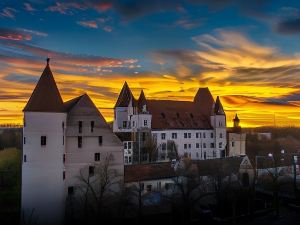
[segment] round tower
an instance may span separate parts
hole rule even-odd
[[[21,215],[26,222],[32,216],[33,223],[40,224],[62,224],[64,219],[65,202],[64,185],[65,174],[64,169],[63,157],[65,150],[65,127],[67,114],[64,109],[64,104],[55,82],[49,63],[49,59],[47,59],[47,64],[31,96],[24,109],[23,146],[22,179]]]

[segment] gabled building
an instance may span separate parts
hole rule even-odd
[[[87,94],[82,95],[67,102],[63,102],[52,73],[50,67],[48,58],[47,64],[29,100],[24,109],[23,146],[23,150],[21,200],[21,209],[22,221],[28,221],[29,219],[36,224],[63,224],[65,219],[66,201],[69,195],[74,195],[78,187],[82,184],[78,178],[81,175],[80,170],[88,171],[87,176],[93,177],[95,165],[100,164],[110,157],[111,162],[110,166],[116,170],[118,175],[118,179],[123,179],[124,175],[123,156],[123,146],[119,139],[113,134],[102,115]]]
[[[189,156],[193,159],[203,159],[220,158],[225,156],[226,140],[226,116],[219,97],[218,96],[215,102],[208,88],[200,88],[196,94],[193,101],[150,100],[146,98],[142,90],[138,100],[135,99],[126,81],[121,91],[114,109],[114,118],[113,131],[120,137],[124,144],[124,150],[125,164],[129,164],[137,162],[134,155],[136,151],[140,162],[141,153],[146,154],[141,148],[146,139],[136,137],[147,136],[145,133],[152,134],[148,135],[157,146],[157,157],[158,161],[167,161],[184,155],[185,154]],[[133,149],[130,149],[133,154],[128,162],[128,141]],[[137,145],[138,151],[134,150]]]

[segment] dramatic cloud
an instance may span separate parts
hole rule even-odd
[[[7,7],[3,8],[0,12],[0,16],[2,17],[11,18],[9,19],[14,19],[15,17],[15,13],[17,12],[16,9],[10,7]]]
[[[5,28],[0,28],[0,40],[5,40],[20,41],[27,40],[27,41],[32,39],[32,36],[29,34],[23,31],[14,30]]]
[[[24,9],[29,12],[37,11],[32,7],[32,5],[30,3],[24,3]]]
[[[294,18],[289,20],[281,21],[278,23],[276,28],[279,33],[288,34],[299,34],[300,32],[300,17],[298,18]]]
[[[99,27],[98,26],[96,22],[97,21],[78,21],[77,23],[82,26],[84,27],[93,28],[95,29]]]

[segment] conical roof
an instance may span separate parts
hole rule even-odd
[[[143,90],[142,90],[139,97],[138,102],[138,106],[139,112],[142,112],[143,111],[143,107],[145,104],[147,109],[147,101],[145,96]]]
[[[197,93],[194,98],[194,102],[198,110],[205,116],[210,116],[214,103],[215,103],[210,91],[209,90],[207,87],[205,88],[199,88],[197,92]]]
[[[120,93],[117,101],[115,107],[127,107],[129,104],[132,99],[132,104],[135,105],[135,100],[133,95],[126,81],[125,82]]]
[[[218,95],[217,97],[214,109],[214,113],[217,115],[225,115],[225,113],[219,97]]]
[[[63,101],[60,94],[55,81],[49,65],[49,57],[47,60],[47,64],[34,90],[32,94],[23,111],[32,112],[64,112],[64,106]]]

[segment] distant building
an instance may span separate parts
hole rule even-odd
[[[234,156],[246,155],[246,133],[243,133],[240,124],[240,119],[239,119],[237,114],[236,114],[234,119],[233,120],[233,128],[229,129],[228,130],[228,154],[227,154],[229,157]]]
[[[258,132],[257,135],[258,140],[271,140],[272,139],[272,135],[271,132]]]
[[[63,224],[66,207],[66,200],[70,195],[74,195],[80,184],[79,179],[81,169],[86,169],[88,176],[93,177],[94,173],[94,166],[104,162],[108,156],[112,161],[111,166],[116,169],[121,180],[123,178],[123,149],[122,144],[118,138],[112,133],[103,117],[87,94],[75,98],[67,102],[63,102],[50,68],[48,59],[47,64],[31,96],[24,109],[23,148],[21,204],[21,214],[27,221],[33,214],[32,223],[46,225]]]
[[[138,100],[135,99],[126,81],[120,93],[114,109],[114,117],[113,130],[120,138],[123,142],[124,146],[124,156],[125,164],[130,164],[142,161],[147,161],[147,156],[149,159],[149,137],[152,143],[151,146],[155,143],[157,152],[157,157],[158,161],[167,161],[186,154],[192,159],[205,159],[220,158],[225,156],[226,138],[226,116],[219,97],[218,96],[215,102],[208,88],[200,88],[192,101],[151,100],[146,98],[142,90]]]

